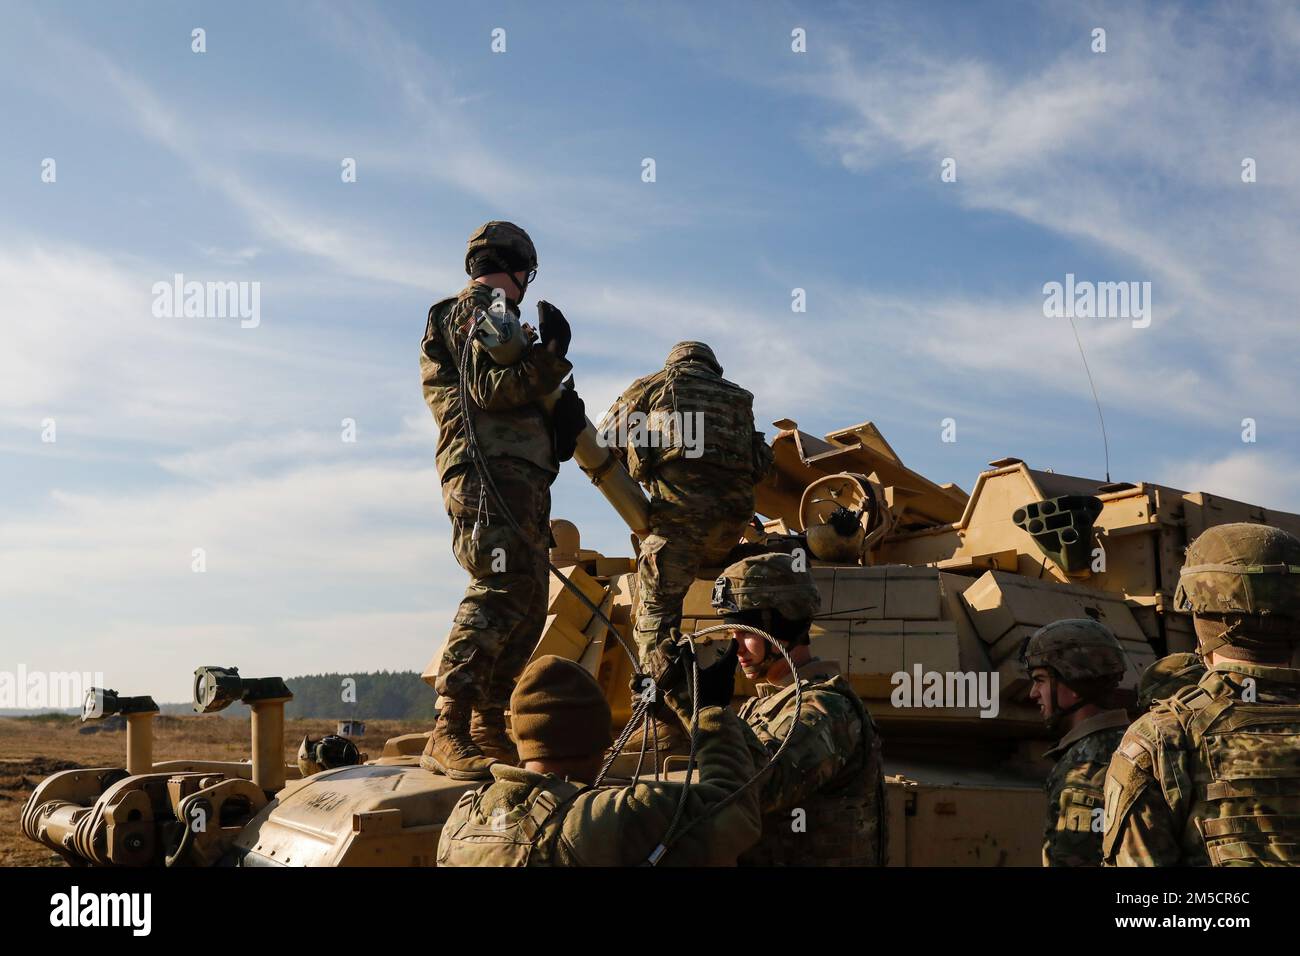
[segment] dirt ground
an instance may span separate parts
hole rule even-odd
[[[123,766],[125,759],[125,730],[80,723],[75,717],[60,716],[36,718],[0,718],[0,866],[63,866],[58,856],[22,835],[19,824],[20,813],[33,789],[49,774],[68,769]],[[247,760],[250,752],[249,721],[197,715],[193,716],[161,716],[155,719],[154,760],[195,758],[223,760]],[[354,740],[363,752],[378,758],[387,737],[426,731],[430,727],[395,721],[367,721],[367,734]],[[285,753],[287,762],[293,762],[303,735],[318,736],[335,731],[335,722],[327,720],[292,720],[286,722]]]

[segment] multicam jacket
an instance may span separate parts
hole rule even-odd
[[[473,404],[474,430],[485,457],[510,457],[522,459],[554,475],[558,473],[551,426],[539,400],[556,390],[572,367],[568,361],[540,347],[531,348],[517,364],[507,366],[497,365],[483,348],[473,347],[468,355],[468,391]],[[444,481],[451,470],[471,462],[459,397],[460,363],[472,317],[478,309],[487,309],[492,303],[492,288],[481,283],[471,283],[454,298],[443,299],[431,307],[421,350],[420,363],[425,401],[434,415],[439,431],[435,465]]]
[[[439,839],[439,866],[625,866],[645,863],[667,834],[682,795],[680,782],[641,782],[625,787],[585,788],[558,778],[498,763],[491,768],[494,781],[464,795],[450,814]],[[742,722],[726,708],[708,706],[699,713],[698,777],[689,788],[681,826],[697,821],[663,857],[663,866],[728,866],[760,836],[758,796],[751,787],[718,812],[711,812],[752,777],[755,771]]]
[[[741,860],[742,865],[884,865],[887,847],[886,812],[880,738],[868,712],[834,663],[814,659],[797,669],[801,696],[797,728],[793,675],[782,684],[759,684],[756,696],[743,704],[740,714],[752,732],[759,767],[774,754],[787,733],[795,734],[781,756],[760,781],[764,836]]]
[[[751,393],[724,378],[706,362],[688,357],[635,381],[609,409],[597,427],[605,444],[623,453],[631,476],[647,484],[663,473],[664,466],[680,461],[701,472],[726,474],[726,484],[735,484],[739,475],[746,483],[760,479],[770,462],[761,432],[755,432]],[[644,422],[640,440],[633,413]]]
[[[1103,796],[1105,775],[1112,756],[1130,723],[1127,713],[1122,710],[1107,710],[1081,721],[1043,756],[1058,759],[1046,782],[1047,806],[1042,855],[1043,865],[1061,867],[1100,866],[1103,829]]]
[[[1209,670],[1199,683],[1157,703],[1130,727],[1112,760],[1106,779],[1103,854],[1107,866],[1159,866],[1300,865],[1300,670],[1224,660]]]

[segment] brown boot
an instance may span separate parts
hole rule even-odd
[[[485,755],[474,742],[470,734],[471,706],[443,697],[440,702],[439,716],[420,761],[420,766],[424,769],[443,774],[454,780],[483,780],[491,778],[489,767],[496,761]]]
[[[504,709],[499,707],[486,707],[481,710],[475,708],[470,724],[470,733],[473,741],[485,755],[501,762],[515,766],[519,766],[519,754],[515,743],[507,732]]]

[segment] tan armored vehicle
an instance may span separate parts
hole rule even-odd
[[[786,419],[773,443],[775,468],[758,490],[757,509],[767,521],[748,536],[775,549],[804,550],[822,594],[822,612],[813,629],[812,651],[838,663],[881,726],[889,784],[890,865],[1039,865],[1047,740],[1018,658],[1021,641],[1038,627],[1056,619],[1091,617],[1106,623],[1122,643],[1130,664],[1121,687],[1133,700],[1140,673],[1157,655],[1195,649],[1190,617],[1173,611],[1172,600],[1185,545],[1208,526],[1237,521],[1263,522],[1300,533],[1300,516],[1160,485],[1113,483],[1040,471],[1013,457],[993,461],[968,493],[951,484],[937,485],[906,467],[870,422],[814,438]],[[289,691],[277,678],[250,680],[218,667],[196,672],[195,709],[209,712],[239,701],[253,708],[253,762],[175,761],[153,764],[149,738],[153,701],[102,694],[88,702],[87,719],[121,713],[129,721],[127,766],[56,773],[36,788],[21,817],[25,834],[74,862],[101,865],[433,865],[442,821],[467,786],[418,768],[425,734],[390,739],[377,759],[304,777],[283,762],[283,706]],[[537,651],[575,659],[597,676],[620,723],[630,716],[628,656],[588,604],[553,579],[548,622]],[[636,598],[633,559],[583,550],[576,526],[557,520],[552,562],[629,639]],[[635,531],[644,517],[627,477],[587,435],[576,458]],[[706,569],[686,598],[684,630],[716,622],[709,600],[717,569]],[[662,751],[642,769],[673,775],[674,757]],[[616,761],[614,775],[633,773],[635,753]],[[738,694],[753,693],[738,674]]]

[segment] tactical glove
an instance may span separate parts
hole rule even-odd
[[[573,386],[573,380],[571,376],[564,384],[563,390],[552,411],[552,424],[554,443],[558,461],[563,462],[570,460],[574,454],[578,437],[586,427],[585,405]]]
[[[735,686],[735,674],[738,661],[736,641],[728,641],[727,650],[716,662],[700,671],[697,695],[700,708],[715,706],[728,706],[734,696]]]
[[[671,637],[663,640],[647,654],[645,662],[645,676],[653,680],[654,688],[638,686],[634,675],[633,682],[633,692],[639,694],[655,693],[651,710],[653,716],[665,721],[676,721],[680,718],[673,715],[674,711],[690,715],[690,697],[686,685],[686,672],[690,667],[690,651],[679,644],[680,634],[675,628]]]
[[[537,303],[539,338],[543,347],[549,347],[551,341],[555,343],[554,353],[563,359],[566,355],[571,341],[571,329],[562,312],[549,302],[542,300]]]
[[[673,629],[673,640],[663,640],[647,657],[647,670],[657,686],[658,694],[653,712],[662,719],[668,720],[667,711],[671,710],[688,727],[692,711],[691,683],[697,649],[687,641],[682,640],[678,631]],[[734,695],[736,668],[739,660],[735,641],[729,641],[726,651],[711,665],[699,670],[697,692],[699,708],[729,705]]]

